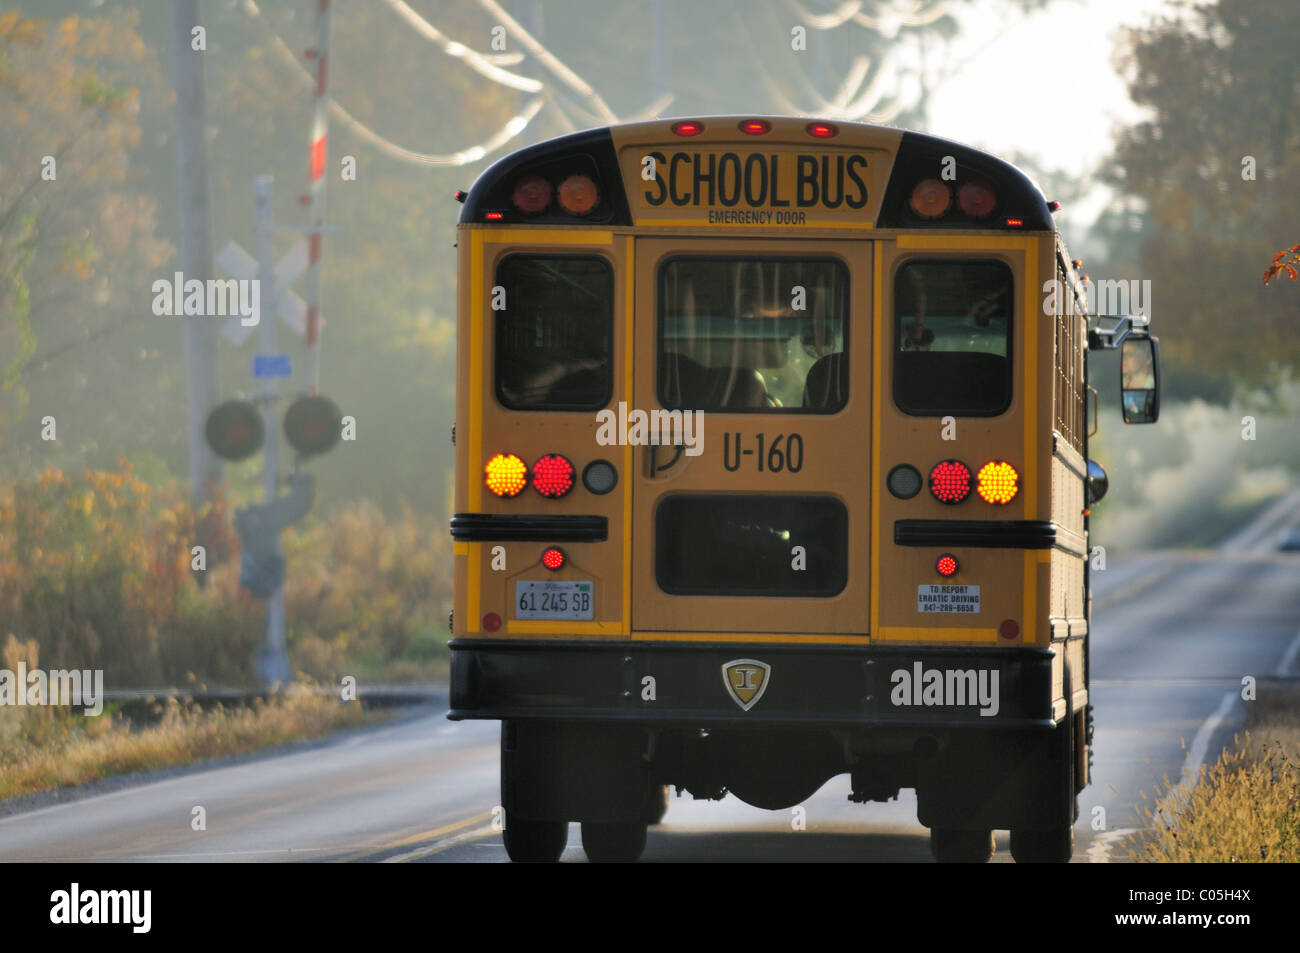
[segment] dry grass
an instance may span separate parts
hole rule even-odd
[[[320,695],[305,689],[294,689],[269,701],[257,700],[249,707],[202,709],[191,702],[180,702],[169,698],[156,706],[156,721],[141,728],[107,709],[102,716],[89,718],[56,709],[0,709],[0,799],[85,783],[111,775],[187,764],[207,758],[244,753],[295,740],[315,737],[375,720],[375,715],[364,713],[357,702],[341,703],[336,695]]]
[[[1234,747],[1224,751],[1213,767],[1202,766],[1198,781],[1191,789],[1167,783],[1157,793],[1154,807],[1144,811],[1144,829],[1129,852],[1132,860],[1150,862],[1300,862],[1300,688],[1292,685],[1261,686],[1258,699],[1249,706],[1245,735],[1234,739]]]

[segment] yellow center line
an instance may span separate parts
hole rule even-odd
[[[376,856],[385,852],[413,844],[433,840],[465,829],[479,823],[490,821],[493,817],[493,813],[489,811],[477,815],[418,833],[365,850],[341,859],[343,863],[352,862]]]

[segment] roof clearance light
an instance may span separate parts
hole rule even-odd
[[[500,211],[489,211],[484,214],[485,221],[499,221],[503,219],[504,213]]]
[[[986,502],[994,504],[1006,504],[1014,498],[1018,491],[1018,473],[1012,465],[1003,461],[993,461],[986,464],[979,469],[977,480],[977,492]]]
[[[549,570],[553,571],[557,571],[563,567],[567,560],[565,553],[559,547],[550,547],[543,553],[542,560],[543,565]]]
[[[485,467],[485,484],[498,497],[514,497],[524,489],[527,481],[527,466],[521,458],[511,453],[498,453],[489,459]]]
[[[1019,227],[1023,226],[1023,220],[1019,218],[1007,218],[1005,221],[1006,226],[1011,227]]]
[[[936,570],[942,577],[951,577],[955,575],[959,567],[957,559],[951,554],[946,553],[940,555],[937,559],[935,565]]]
[[[830,123],[814,122],[809,124],[805,127],[809,135],[819,138],[834,138],[838,133],[838,127]]]
[[[930,474],[929,481],[932,494],[941,502],[947,504],[957,504],[963,501],[970,493],[972,478],[971,470],[964,464],[956,460],[945,460],[935,465]]]
[[[597,186],[588,176],[577,174],[568,177],[561,184],[558,191],[558,200],[561,207],[570,214],[580,216],[589,214],[596,206],[599,200],[599,192]]]
[[[958,204],[964,214],[971,218],[984,218],[992,212],[996,204],[996,195],[992,188],[986,182],[974,181],[962,185],[958,191]]]
[[[677,122],[672,125],[671,130],[675,135],[682,136],[691,137],[699,135],[704,129],[703,124],[697,121],[686,120]]]
[[[748,135],[760,135],[765,134],[770,131],[770,123],[764,120],[751,119],[741,121],[738,125],[739,130]]]
[[[537,460],[532,469],[532,482],[535,489],[544,497],[553,498],[563,497],[573,488],[575,480],[575,469],[568,459],[558,454],[548,454]]]
[[[929,219],[937,219],[947,212],[951,204],[952,198],[951,191],[940,179],[924,179],[916,185],[911,194],[910,205],[913,211],[921,217]]]
[[[551,183],[541,175],[524,175],[516,182],[512,196],[512,202],[520,211],[529,214],[536,214],[545,210],[550,204],[552,198],[553,190]]]

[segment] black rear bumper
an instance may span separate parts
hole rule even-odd
[[[924,727],[1051,728],[1054,724],[1051,674],[1053,654],[1049,648],[867,645],[857,646],[456,639],[452,643],[450,719],[498,719],[593,720],[679,727]],[[727,690],[722,667],[736,659],[753,659],[770,665],[765,692],[749,711],[743,711]],[[977,697],[962,702],[970,673],[986,687],[988,700],[996,683],[996,705]],[[654,700],[647,700],[647,679],[652,677]],[[940,672],[938,688],[930,671]],[[921,688],[913,684],[919,671]]]

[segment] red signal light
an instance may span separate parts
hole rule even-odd
[[[683,120],[673,124],[671,130],[675,135],[682,136],[691,137],[699,135],[704,129],[703,124],[697,121]]]
[[[931,492],[938,501],[947,504],[956,504],[961,502],[970,494],[972,479],[971,471],[966,465],[956,460],[946,460],[937,463],[930,473],[929,480]]]
[[[485,465],[485,482],[490,491],[500,497],[512,497],[517,495],[523,490],[527,480],[527,466],[521,458],[511,453],[496,453]]]
[[[953,555],[945,553],[939,556],[935,564],[936,571],[942,576],[947,577],[951,577],[956,574],[959,567],[958,561]]]
[[[544,551],[542,558],[542,563],[548,570],[557,571],[565,565],[567,558],[564,552],[557,547],[551,547]]]
[[[512,196],[512,201],[516,208],[527,214],[535,214],[544,211],[551,202],[553,191],[550,181],[539,175],[532,174],[523,176],[516,182]]]
[[[532,470],[532,482],[536,490],[546,498],[560,498],[567,494],[575,484],[575,469],[569,460],[559,454],[548,454],[538,459]]]
[[[505,213],[498,211],[489,211],[484,214],[485,221],[498,221],[503,219]]]
[[[1011,227],[1019,227],[1023,226],[1023,220],[1019,218],[1007,218],[1005,221],[1006,226]]]
[[[838,133],[838,127],[830,123],[812,122],[805,127],[809,135],[819,138],[834,138]]]
[[[964,214],[972,218],[982,218],[991,213],[996,204],[996,195],[992,188],[986,182],[974,181],[962,185],[958,191],[958,204]]]
[[[738,128],[744,133],[748,135],[760,135],[765,134],[770,131],[770,123],[764,120],[751,119],[742,121],[738,124]]]

